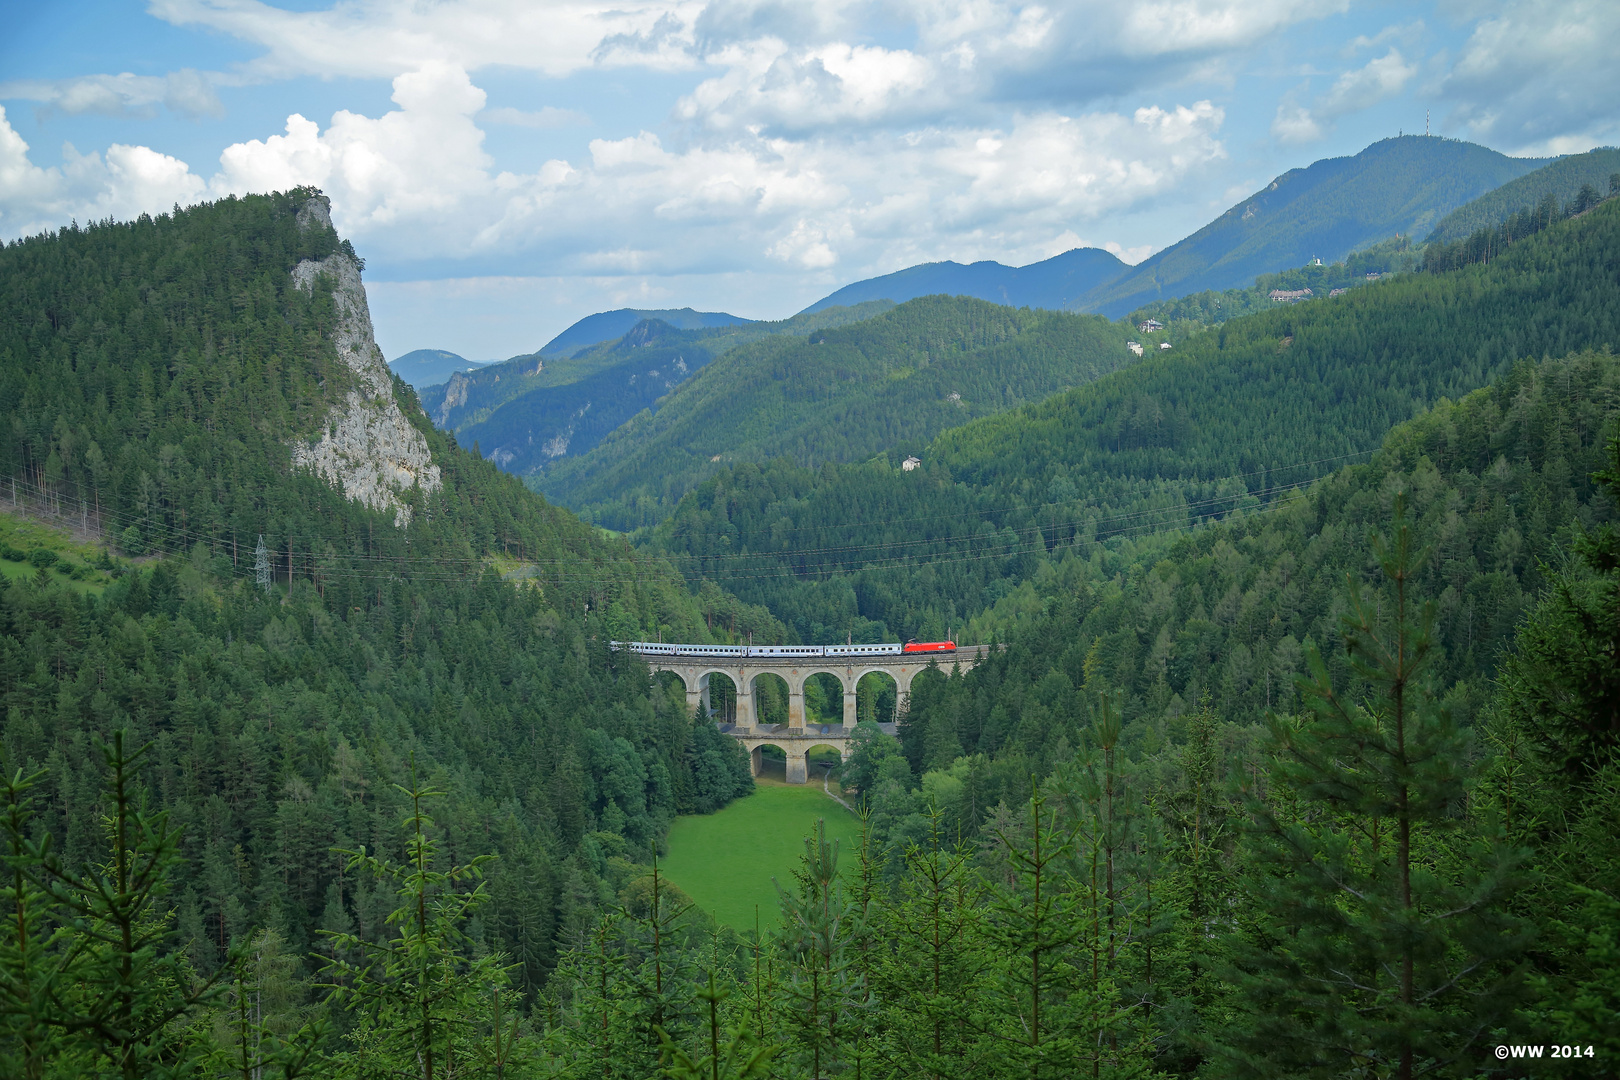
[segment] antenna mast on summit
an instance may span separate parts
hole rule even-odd
[[[1430,110],[1426,109],[1425,118],[1425,135],[1427,138],[1430,134]]]

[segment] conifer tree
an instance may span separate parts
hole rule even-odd
[[[659,1063],[661,1047],[667,1039],[684,1040],[695,1018],[691,1014],[695,975],[690,953],[681,940],[682,921],[692,906],[670,889],[662,874],[654,852],[649,873],[631,885],[631,903],[621,909],[619,925],[626,933],[621,946],[628,958],[622,973],[628,989],[622,1008],[633,1034],[621,1051],[616,1065],[631,1074],[646,1074]]]
[[[727,1029],[723,1023],[722,1007],[730,993],[717,983],[715,971],[707,972],[707,987],[696,990],[696,997],[703,1004],[704,1019],[701,1026],[704,1043],[694,1054],[686,1050],[660,1028],[659,1033],[668,1062],[662,1073],[671,1080],[765,1080],[772,1075],[770,1066],[781,1047],[761,1044],[745,1020]]]
[[[809,1076],[817,1079],[838,1069],[853,1048],[845,1045],[854,1032],[850,1014],[859,1009],[865,997],[858,971],[854,968],[851,947],[860,928],[858,910],[849,901],[838,877],[838,841],[827,841],[824,821],[818,820],[813,834],[806,838],[799,868],[794,873],[796,888],[790,892],[777,885],[783,923],[774,940],[784,956],[788,973],[781,1005],[787,1029],[800,1062],[809,1066]]]
[[[1093,1065],[1100,1067],[1095,1044],[1101,1033],[1100,1019],[1110,1003],[1110,989],[1085,978],[1075,946],[1086,926],[1085,900],[1067,869],[1074,850],[1075,826],[1058,823],[1045,793],[1036,787],[1028,805],[1026,835],[996,830],[1005,858],[1006,881],[997,883],[989,907],[989,941],[999,960],[993,969],[996,985],[989,999],[989,1028],[995,1075],[1043,1080],[1093,1075]]]
[[[884,1042],[892,1076],[936,1080],[984,1075],[993,1048],[983,1039],[983,995],[989,988],[987,974],[994,968],[987,947],[983,915],[984,885],[973,865],[973,849],[965,843],[948,843],[941,809],[930,800],[927,843],[911,845],[906,852],[904,875],[891,902],[879,905],[874,917],[876,937],[884,944],[875,978],[877,995],[883,1004]]]
[[[1254,807],[1249,853],[1255,868],[1252,886],[1262,918],[1263,940],[1241,943],[1232,976],[1248,1013],[1219,1050],[1231,1076],[1292,1078],[1348,1075],[1408,1080],[1422,1075],[1466,1073],[1481,1066],[1481,1041],[1511,1008],[1515,959],[1526,943],[1522,926],[1503,909],[1517,884],[1522,856],[1491,823],[1470,821],[1460,812],[1469,786],[1463,735],[1424,678],[1435,653],[1433,606],[1414,597],[1412,577],[1422,562],[1397,497],[1393,541],[1375,536],[1371,544],[1386,580],[1386,596],[1376,607],[1349,576],[1342,633],[1352,669],[1374,692],[1363,705],[1336,688],[1319,653],[1311,656],[1312,679],[1300,681],[1313,709],[1304,719],[1274,718],[1270,726],[1272,791]]]
[[[0,1072],[23,1080],[42,1080],[47,1062],[58,1054],[62,1032],[50,1022],[52,999],[57,982],[63,973],[60,953],[68,933],[66,927],[49,922],[50,896],[37,880],[39,865],[30,842],[36,797],[30,793],[44,775],[43,770],[27,776],[19,769],[4,779],[3,827],[5,835],[6,880],[0,894],[7,918],[6,934],[0,936]]]
[[[180,858],[180,837],[164,812],[148,813],[136,776],[150,746],[131,752],[125,748],[125,731],[119,729],[109,744],[96,742],[106,770],[103,833],[108,850],[103,861],[74,870],[54,852],[50,835],[30,836],[27,788],[37,779],[14,776],[7,786],[8,813],[0,822],[7,835],[13,902],[17,931],[4,955],[7,1011],[17,1010],[24,1070],[42,1071],[53,1063],[40,1056],[54,1045],[64,1045],[88,1069],[129,1079],[183,1074],[192,1067],[202,1048],[181,1021],[216,994],[213,983],[196,978],[183,952],[175,948],[165,899],[169,878]],[[68,929],[45,938],[40,930],[51,923]],[[48,958],[39,948],[47,944],[55,946]],[[44,899],[50,907],[36,916]]]
[[[214,1037],[215,1067],[227,1075],[245,1080],[290,1080],[313,1071],[320,1064],[316,1053],[326,1034],[323,1019],[303,1020],[298,1000],[304,988],[294,976],[298,958],[287,953],[279,935],[268,929],[259,931],[245,947],[235,950]]]
[[[1556,1029],[1571,1042],[1590,1046],[1611,1071],[1620,1060],[1620,939],[1616,929],[1620,898],[1620,530],[1610,521],[1575,537],[1574,560],[1558,568],[1542,600],[1522,625],[1501,674],[1502,694],[1489,728],[1495,753],[1483,799],[1500,814],[1514,839],[1536,846],[1539,875],[1518,906],[1520,911],[1545,923],[1530,983],[1534,994],[1521,1019],[1525,1034]],[[1620,505],[1620,440],[1608,443],[1608,465],[1592,475],[1614,505]],[[1597,1065],[1584,1057],[1546,1065],[1553,1075],[1588,1076]]]
[[[438,844],[431,835],[433,824],[422,803],[442,793],[419,787],[412,768],[412,787],[395,786],[409,799],[407,858],[402,864],[368,853],[364,847],[347,853],[349,869],[365,871],[380,882],[392,883],[401,904],[386,918],[397,936],[379,943],[354,934],[330,934],[335,953],[320,969],[331,979],[329,1001],[354,1013],[353,1050],[338,1058],[344,1074],[358,1077],[407,1076],[428,1080],[454,1076],[458,1065],[473,1059],[486,1004],[508,981],[499,953],[476,954],[465,924],[486,900],[481,868],[494,857],[478,856],[465,864],[436,869]]]

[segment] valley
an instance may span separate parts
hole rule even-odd
[[[716,1076],[1231,1077],[1498,1075],[1491,1047],[1553,1032],[1612,1073],[1620,1020],[1620,620],[1620,161],[1610,149],[1546,161],[1406,136],[1285,174],[1186,239],[1133,267],[1084,247],[1026,267],[934,262],[848,285],[780,322],[684,308],[622,308],[585,317],[538,349],[488,366],[426,348],[386,364],[374,336],[360,258],[312,187],[55,230],[0,247],[0,589],[0,846],[10,873],[0,892],[0,1061],[7,1076],[427,1076]]]

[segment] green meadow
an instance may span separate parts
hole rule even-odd
[[[853,867],[853,852],[858,841],[858,819],[825,794],[819,776],[808,784],[790,786],[768,775],[757,779],[756,793],[709,815],[681,816],[669,832],[667,857],[659,863],[664,875],[717,920],[741,931],[754,928],[756,905],[762,930],[775,925],[778,901],[772,878],[790,888],[792,871],[803,850],[803,840],[818,818],[825,820],[828,837],[840,840],[840,869]]]

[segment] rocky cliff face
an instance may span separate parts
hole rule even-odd
[[[338,319],[332,337],[339,356],[356,375],[360,384],[331,408],[319,440],[297,440],[292,447],[295,464],[310,469],[352,498],[375,510],[394,510],[396,526],[410,522],[409,491],[414,486],[429,494],[442,486],[439,467],[433,463],[425,437],[406,418],[394,397],[391,374],[375,341],[359,267],[341,250],[321,261],[305,260],[291,271],[296,286],[311,292],[319,278],[331,281]],[[298,214],[299,228],[331,227],[328,199],[316,196]]]
[[[447,426],[449,416],[452,410],[466,404],[468,397],[468,391],[471,381],[466,375],[458,372],[453,374],[449,379],[442,404],[434,421],[439,427]]]

